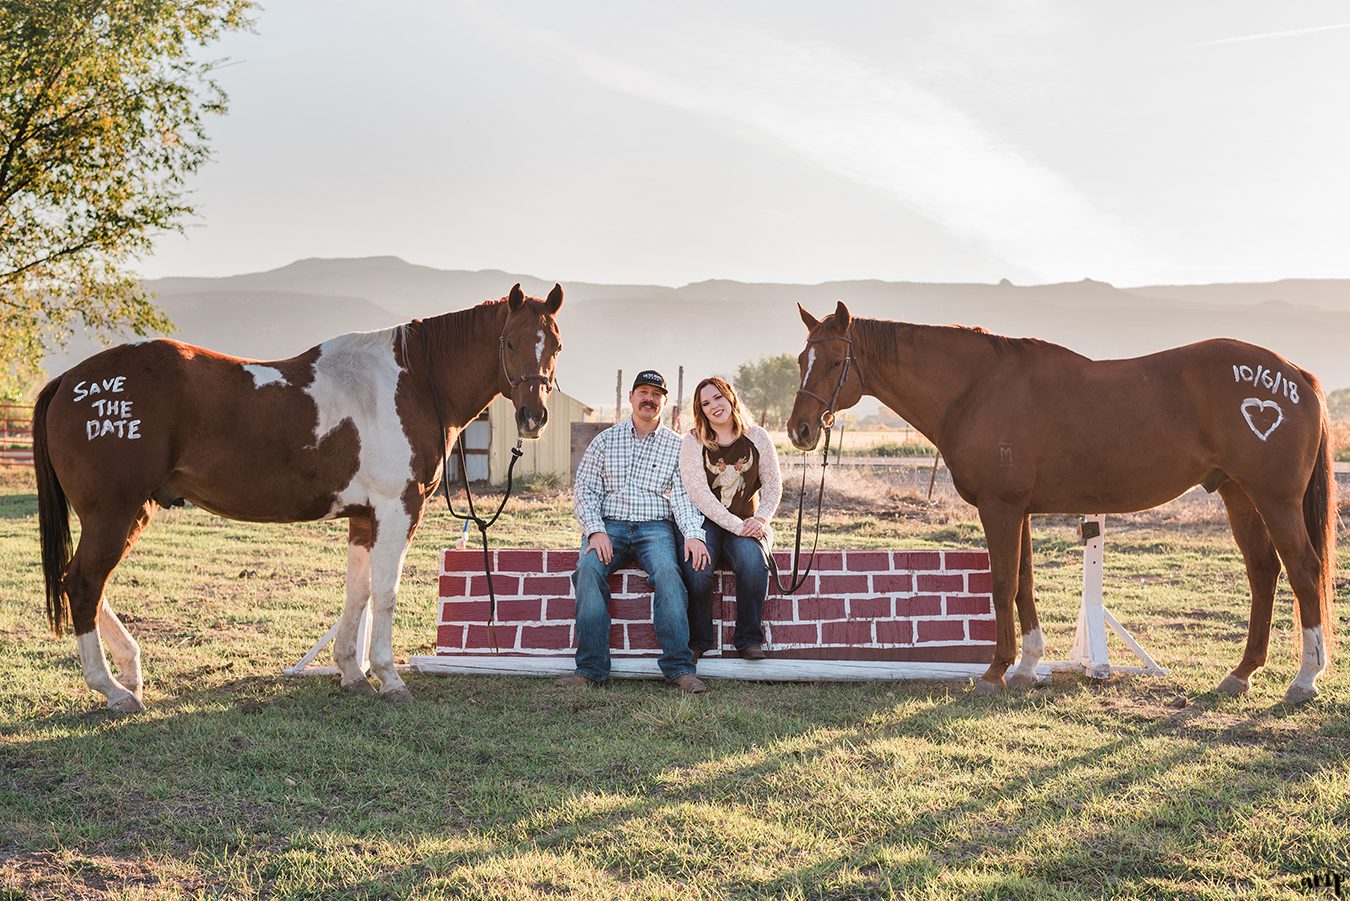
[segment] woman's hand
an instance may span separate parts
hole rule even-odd
[[[752,516],[744,521],[739,533],[743,537],[762,538],[766,535],[767,523],[766,521],[756,516]]]
[[[704,542],[693,538],[685,540],[684,551],[685,559],[689,561],[694,570],[701,570],[709,565],[709,554]]]

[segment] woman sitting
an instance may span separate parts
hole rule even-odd
[[[714,570],[720,560],[726,560],[735,576],[737,612],[733,643],[743,659],[764,660],[761,615],[768,588],[767,554],[771,546],[770,522],[781,497],[781,475],[776,450],[766,430],[752,424],[731,386],[719,377],[703,379],[694,391],[694,429],[684,437],[680,457],[680,471],[684,486],[695,506],[703,513],[708,559],[703,568],[697,570],[688,559],[681,561],[689,596],[690,646],[696,660],[721,644],[712,624]]]

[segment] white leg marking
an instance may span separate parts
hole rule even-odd
[[[101,602],[98,618],[98,628],[119,671],[117,681],[138,698],[142,697],[141,651],[137,643],[104,598]]]
[[[380,694],[388,694],[404,688],[403,680],[399,677],[395,668],[392,650],[392,620],[403,564],[408,546],[407,537],[411,519],[400,505],[376,513],[378,534],[386,537],[378,538],[371,553],[371,574],[372,614],[370,660],[372,674],[380,681]]]
[[[369,549],[349,543],[346,600],[334,643],[334,660],[342,672],[342,684],[349,684],[366,678],[361,668],[362,649],[357,647],[356,641],[360,622],[371,595],[371,555]]]
[[[108,707],[116,709],[136,709],[124,708],[122,704],[132,704],[140,706],[132,694],[113,678],[104,655],[97,626],[93,631],[77,636],[77,644],[83,672],[87,685],[92,689],[104,695],[108,700]]]
[[[1045,643],[1042,629],[1038,626],[1022,636],[1021,657],[1012,671],[1012,675],[1023,675],[1034,678],[1036,667],[1043,656]]]
[[[1310,629],[1306,628],[1302,630],[1302,649],[1300,669],[1292,684],[1305,689],[1316,690],[1315,679],[1326,669],[1327,663],[1321,625]]]

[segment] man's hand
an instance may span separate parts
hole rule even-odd
[[[684,553],[685,559],[690,561],[695,570],[700,570],[709,565],[709,555],[705,543],[698,539],[687,539],[684,545]]]
[[[761,518],[756,516],[752,516],[744,521],[739,533],[742,537],[763,538],[766,534],[767,522]]]
[[[607,533],[603,531],[596,531],[589,536],[587,548],[583,555],[592,551],[596,552],[601,562],[607,566],[612,560],[613,556],[612,543]]]

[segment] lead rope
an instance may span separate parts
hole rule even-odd
[[[760,543],[779,594],[792,595],[805,584],[811,573],[819,537],[826,469],[828,465],[832,429],[826,428],[821,470],[821,478],[818,492],[815,531],[810,560],[804,572],[799,573],[802,529],[803,524],[806,476],[806,455],[802,454],[802,474],[794,545],[792,570],[788,586],[784,587],[774,556]]]
[[[482,543],[484,566],[489,595],[489,632],[494,653],[500,653],[495,633],[495,614],[496,604],[488,536],[488,530],[498,519],[511,495],[513,484],[513,471],[517,461],[523,456],[522,441],[519,437],[511,451],[512,458],[508,468],[506,490],[498,507],[489,520],[484,520],[476,514],[468,479],[462,429],[457,439],[463,484],[469,509],[468,514],[461,514],[453,509],[448,486],[448,459],[442,441],[443,473],[447,474],[443,481],[443,490],[449,512],[454,517],[465,522],[465,529],[471,520],[479,531]]]
[[[441,487],[451,516],[465,522],[465,529],[471,520],[479,530],[483,546],[484,566],[489,595],[489,632],[494,653],[500,653],[495,634],[495,614],[496,602],[487,531],[498,519],[511,495],[513,486],[513,473],[516,462],[523,456],[522,441],[519,437],[511,452],[513,456],[508,467],[506,491],[497,509],[487,521],[477,515],[469,483],[464,446],[464,428],[457,438],[461,467],[461,473],[469,510],[467,516],[454,510],[450,495],[449,482],[448,456],[444,437],[446,429],[439,396],[432,373],[429,342],[423,333],[422,340],[424,347],[429,385],[440,431],[440,447],[442,459],[442,474]]]

